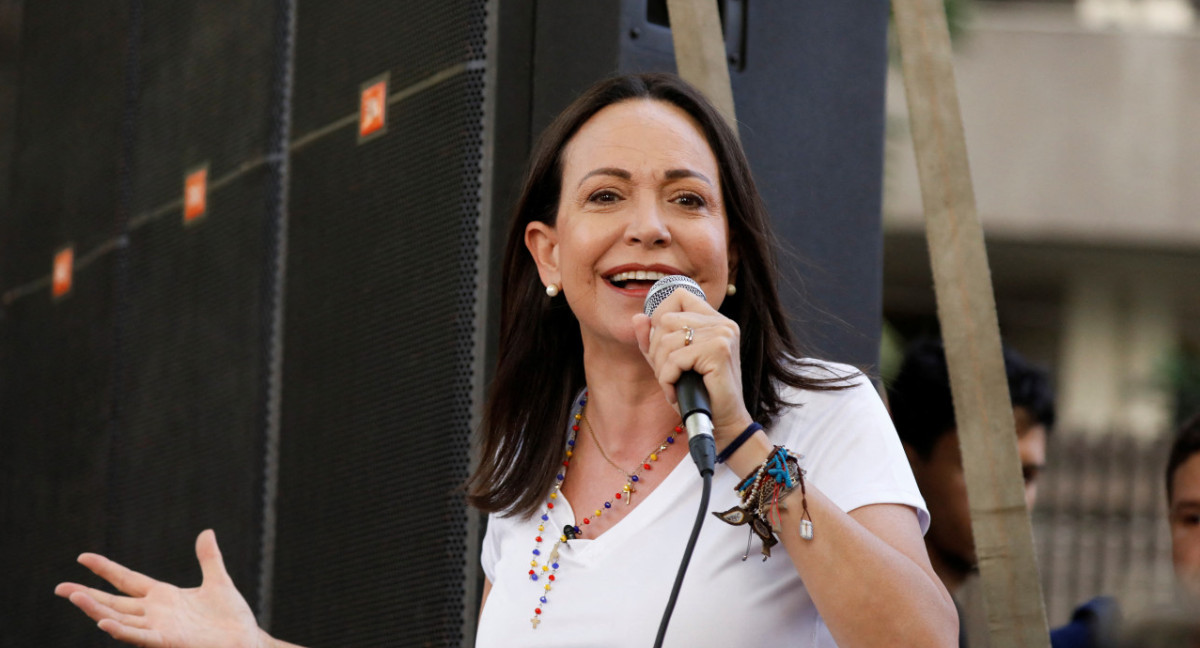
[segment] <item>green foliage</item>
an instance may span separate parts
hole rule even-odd
[[[1174,427],[1177,427],[1192,416],[1200,412],[1200,347],[1192,344],[1185,344],[1169,355],[1161,365],[1162,369],[1160,374],[1164,379],[1175,399]]]
[[[952,43],[957,41],[965,34],[965,26],[968,24],[974,0],[943,0],[947,19],[948,29]],[[899,49],[895,37],[891,36],[888,44],[889,58],[889,64],[899,66]]]
[[[944,3],[950,35],[952,40],[956,39],[961,36],[970,14],[971,6],[973,0],[944,0]]]

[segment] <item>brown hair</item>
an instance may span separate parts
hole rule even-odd
[[[503,262],[498,364],[484,413],[479,466],[468,481],[468,501],[485,512],[532,513],[552,486],[566,440],[566,424],[574,395],[584,387],[583,351],[578,322],[563,299],[547,299],[534,262],[524,245],[525,226],[536,220],[554,226],[560,197],[563,149],[583,124],[603,108],[626,100],[643,99],[667,102],[685,111],[697,121],[718,163],[732,246],[737,249],[736,294],[725,299],[719,311],[740,326],[743,394],[748,412],[758,421],[768,426],[786,405],[779,393],[781,384],[816,391],[850,387],[843,377],[815,378],[801,374],[804,364],[791,336],[776,288],[773,240],[766,211],[737,138],[721,116],[699,91],[672,74],[641,74],[616,77],[599,82],[566,108],[538,139],[511,221]]]

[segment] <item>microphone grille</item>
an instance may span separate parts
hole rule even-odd
[[[707,299],[705,294],[697,282],[689,277],[681,275],[669,275],[655,282],[647,294],[644,304],[644,311],[646,315],[651,316],[658,306],[664,301],[677,289],[682,288],[703,299]]]

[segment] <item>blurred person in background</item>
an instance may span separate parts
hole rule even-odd
[[[1183,588],[1196,602],[1200,600],[1200,413],[1190,419],[1180,430],[1171,448],[1166,471],[1166,481],[1168,504],[1168,517],[1171,533],[1173,561],[1175,572]]]
[[[934,570],[953,595],[978,567],[971,527],[971,513],[959,445],[958,427],[954,420],[954,403],[950,391],[950,377],[941,340],[925,340],[912,344],[906,353],[898,375],[888,390],[888,402],[895,425],[932,519],[925,541]],[[1055,421],[1055,403],[1049,373],[1027,361],[1007,346],[1003,351],[1009,396],[1012,400],[1018,453],[1025,478],[1025,506],[1031,511],[1038,495],[1038,476],[1045,464],[1046,439]],[[1102,627],[1116,616],[1114,600],[1097,597],[1075,611],[1072,622],[1050,634],[1056,648],[1096,646],[1096,637],[1107,633]],[[959,619],[959,647],[966,647],[966,625]]]
[[[1132,619],[1123,626],[1116,648],[1200,648],[1200,412],[1179,429],[1170,449],[1166,466],[1165,476],[1173,565],[1181,595],[1170,605],[1144,613],[1141,618]]]
[[[934,569],[950,592],[954,594],[977,568],[966,489],[944,348],[940,340],[922,340],[908,348],[899,373],[888,390],[891,414],[920,488],[930,509],[932,521],[925,540]],[[1025,485],[1026,506],[1031,510],[1037,495],[1037,480],[1045,461],[1047,437],[1055,421],[1054,397],[1047,372],[1030,364],[1010,348],[1003,351]]]

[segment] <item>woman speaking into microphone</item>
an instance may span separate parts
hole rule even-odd
[[[717,456],[710,510],[719,516],[703,527],[665,639],[668,646],[954,646],[958,635],[954,605],[930,566],[922,538],[929,517],[886,411],[868,380],[851,367],[809,358],[793,344],[777,294],[768,218],[736,136],[699,92],[673,75],[646,74],[611,78],[592,87],[554,120],[535,149],[512,220],[503,266],[499,359],[481,430],[480,465],[468,483],[470,503],[491,515],[481,557],[486,579],[476,646],[632,646],[652,643],[701,497],[701,480],[690,461],[674,385],[686,371],[698,374],[707,393]],[[58,588],[116,638],[147,646],[271,645],[228,580],[209,532],[197,541],[206,583],[196,590],[178,590],[90,554],[83,562],[130,596],[112,596],[69,583]],[[670,274],[691,277],[706,297],[676,289],[648,317],[642,309],[652,283]],[[213,640],[212,628],[230,627],[229,641]]]

